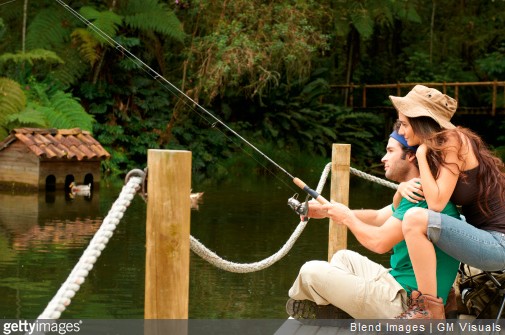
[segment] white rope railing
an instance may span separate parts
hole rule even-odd
[[[190,246],[192,251],[206,261],[219,268],[230,272],[241,273],[246,273],[258,271],[267,268],[281,259],[288,253],[307,225],[308,221],[300,221],[300,222],[288,240],[276,253],[269,257],[260,261],[252,263],[237,263],[222,259],[222,258],[207,248],[205,246],[192,236],[190,236]],[[331,168],[331,164],[328,164],[324,169],[315,192],[321,193],[326,181]]]
[[[370,181],[375,182],[381,185],[391,188],[395,190],[398,188],[398,185],[396,184],[380,178],[366,173],[364,172],[351,167],[350,170],[351,174],[353,174],[357,176]]]
[[[247,273],[262,270],[272,265],[284,257],[291,249],[307,225],[308,221],[300,221],[300,222],[286,243],[273,255],[260,261],[252,263],[237,263],[223,259],[207,248],[200,242],[192,236],[190,236],[190,246],[192,251],[203,259],[207,261],[211,264],[219,268],[230,272],[241,273]],[[398,185],[366,173],[351,167],[350,172],[357,176],[365,179],[393,189],[397,189]],[[319,181],[316,191],[317,193],[321,193],[331,169],[331,163],[328,163],[325,167]]]
[[[38,319],[58,319],[63,311],[70,305],[72,299],[83,283],[112,236],[116,228],[139,188],[142,181],[141,177],[131,177],[123,188],[118,198],[112,206],[108,214],[103,221],[100,227],[91,240],[88,246],[66,280],[49,303]]]

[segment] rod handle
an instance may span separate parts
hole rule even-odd
[[[293,180],[294,184],[298,186],[298,187],[306,192],[321,204],[330,204],[330,202],[314,190],[309,187],[300,179],[296,177]]]

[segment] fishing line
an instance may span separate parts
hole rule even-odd
[[[222,133],[226,138],[239,147],[254,160],[265,168],[280,180],[283,181],[246,151],[237,143],[228,136],[217,126],[219,124],[242,141],[285,174],[292,179],[295,184],[321,203],[329,203],[326,199],[310,188],[302,181],[299,178],[295,177],[268,156],[261,151],[255,146],[195,101],[185,93],[169,81],[146,64],[140,59],[84,17],[61,0],[55,0],[60,4],[99,36],[120,52],[128,57],[129,59],[134,61],[139,68],[151,76],[155,80],[177,97],[183,97],[182,102],[199,115],[216,129]],[[201,112],[210,117],[215,122],[210,122]]]
[[[4,5],[6,5],[13,2],[18,1],[16,0],[10,0],[12,1],[3,2],[5,3],[0,3],[0,7]]]

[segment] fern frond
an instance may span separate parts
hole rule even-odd
[[[8,116],[7,119],[9,128],[12,129],[20,127],[28,127],[43,128],[47,127],[47,123],[43,113],[39,110],[35,110],[35,109],[28,107],[20,113],[13,114]]]
[[[85,130],[92,131],[92,124],[94,120],[92,116],[87,113],[82,106],[71,94],[60,91],[57,91],[50,99],[50,111],[49,109],[45,111],[45,116],[48,120],[49,126],[57,128],[69,128],[78,127]]]
[[[26,93],[28,102],[38,104],[42,106],[46,106],[50,104],[49,99],[47,92],[47,86],[44,84],[36,83],[32,83]]]
[[[109,36],[113,38],[115,37],[119,28],[122,25],[123,17],[111,11],[107,10],[101,12],[92,7],[85,6],[80,9],[80,14],[82,15],[91,22],[99,29],[104,33]],[[96,38],[99,43],[103,44],[107,41],[103,37],[94,30],[90,28],[88,28],[91,34]]]
[[[6,26],[2,18],[0,18],[0,40],[3,39],[3,35],[4,37],[6,30],[7,32]]]
[[[26,42],[27,49],[35,49],[40,48],[53,49],[63,45],[68,41],[70,32],[72,28],[68,13],[62,9],[59,8],[41,9],[30,24],[27,31]]]
[[[74,42],[79,45],[79,49],[80,53],[85,60],[92,66],[93,66],[100,56],[99,47],[100,43],[90,31],[82,28],[77,28],[79,29],[74,30],[71,35]]]
[[[82,77],[89,70],[89,66],[83,61],[81,56],[79,52],[76,48],[68,48],[68,47],[57,51],[60,56],[65,59],[65,64],[56,67],[52,70],[50,74],[51,78],[55,78],[57,82],[61,83],[64,86],[68,86],[76,83],[78,79]]]
[[[19,83],[15,81],[8,78],[0,78],[0,119],[3,115],[7,115],[17,113],[26,107],[26,97]]]
[[[8,125],[9,120],[8,119],[10,115],[17,113],[25,108],[26,104],[26,97],[19,83],[15,81],[8,78],[0,78],[0,138],[2,139],[7,136],[9,132]]]
[[[5,53],[0,56],[0,64],[6,63],[10,61],[16,64],[23,63],[28,63],[31,65],[33,65],[35,61],[42,61],[51,64],[55,63],[60,64],[65,63],[55,52],[43,49],[33,49],[35,50],[28,51],[24,53],[23,52],[11,53]]]
[[[178,41],[183,41],[186,36],[183,30],[181,23],[173,11],[172,11],[164,4],[160,3],[156,0],[132,0],[128,2],[127,13],[124,18],[126,24],[132,28],[144,31],[154,31]]]

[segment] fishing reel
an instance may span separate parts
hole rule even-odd
[[[305,217],[305,220],[309,220],[306,216],[308,212],[309,207],[308,202],[309,198],[309,194],[303,203],[298,200],[298,193],[296,193],[293,197],[289,198],[287,203],[290,208],[291,208],[298,214]]]

